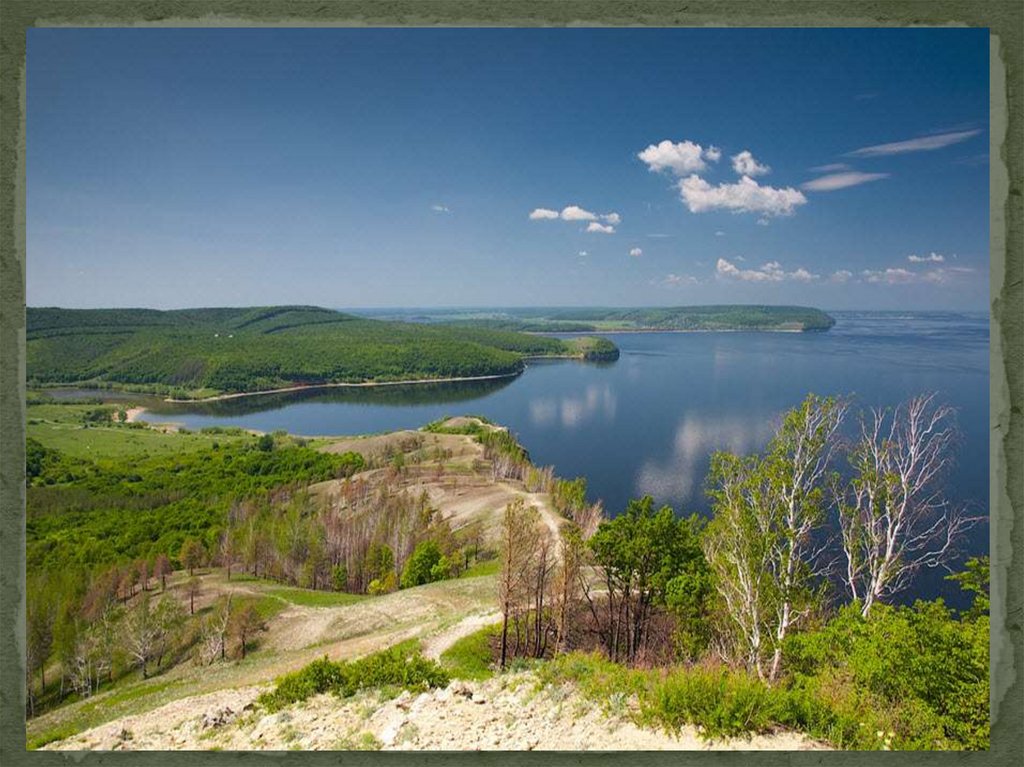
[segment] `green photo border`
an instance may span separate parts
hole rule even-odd
[[[239,762],[366,765],[516,764],[560,765],[629,763],[634,765],[705,764],[783,765],[838,764],[1024,764],[1024,685],[1021,678],[1024,574],[1021,509],[1024,480],[1024,431],[1022,427],[1022,380],[1024,373],[1024,280],[1022,273],[1024,193],[1022,186],[1024,4],[1018,0],[823,0],[681,0],[339,0],[1,0],[0,5],[0,764],[5,766],[67,763],[152,765],[235,764]],[[25,390],[25,71],[26,29],[45,26],[174,27],[235,26],[622,26],[889,27],[928,26],[989,28],[991,36],[991,375],[992,749],[988,752],[894,753],[866,752],[792,752],[589,753],[201,752],[29,752],[25,750],[23,649],[25,557],[24,502]]]

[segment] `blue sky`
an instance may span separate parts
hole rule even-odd
[[[174,307],[303,303],[334,307],[610,305],[668,305],[710,303],[796,303],[831,309],[985,309],[988,305],[988,31],[982,30],[32,30],[28,35],[27,296],[28,305]]]

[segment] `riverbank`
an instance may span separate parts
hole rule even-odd
[[[478,381],[507,379],[514,378],[520,375],[522,370],[511,373],[480,376],[401,380],[397,381],[344,382],[302,385],[249,392],[241,392],[224,394],[198,399],[188,399],[164,398],[163,402],[183,404],[197,404],[229,400],[246,397],[331,388],[364,388],[427,384],[470,382]]]

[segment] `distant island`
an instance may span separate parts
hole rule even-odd
[[[190,400],[325,385],[360,385],[510,377],[520,374],[531,357],[555,357],[614,361],[618,356],[617,346],[603,338],[579,337],[566,340],[484,327],[435,326],[364,318],[310,305],[248,308],[211,308],[176,310],[27,308],[27,384],[120,388]]]
[[[836,321],[825,312],[815,308],[791,306],[747,305],[709,305],[704,306],[621,308],[584,307],[577,308],[451,309],[425,310],[380,310],[362,313],[384,319],[533,333],[572,333],[646,331],[786,331],[794,332],[827,331]]]

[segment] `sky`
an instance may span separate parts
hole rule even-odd
[[[984,29],[788,30],[525,29],[521,30],[350,29],[30,29],[27,61],[27,302],[30,306],[170,308],[304,303],[336,308],[492,306],[661,306],[718,303],[797,304],[830,309],[986,310],[989,302],[988,35]]]

